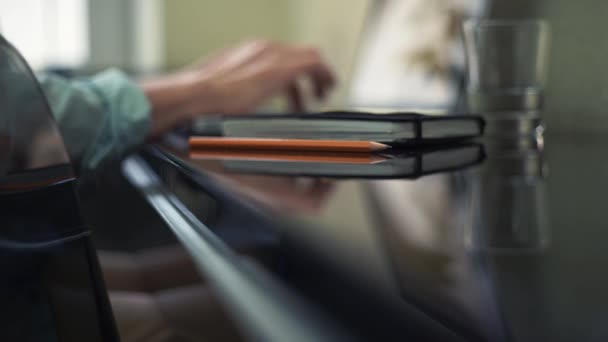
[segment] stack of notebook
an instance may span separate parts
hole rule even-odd
[[[301,176],[344,177],[416,177],[426,174],[475,164],[483,159],[482,146],[475,144],[463,144],[463,141],[479,136],[483,133],[484,122],[480,117],[467,115],[431,116],[409,113],[402,113],[386,115],[346,112],[329,112],[328,113],[297,115],[275,115],[226,117],[215,124],[215,131],[210,132],[208,123],[194,125],[190,143],[190,157],[197,159],[220,160],[225,170],[230,172]],[[211,137],[207,135],[219,135],[222,137]]]

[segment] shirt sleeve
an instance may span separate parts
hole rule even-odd
[[[110,69],[89,79],[69,80],[55,75],[45,74],[37,75],[63,137],[68,152],[74,164],[84,169],[95,169],[102,161],[118,155],[143,142],[148,132],[150,123],[150,105],[143,91],[123,73],[115,69]]]

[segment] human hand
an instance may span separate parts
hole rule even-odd
[[[317,49],[310,47],[301,47],[260,40],[256,40],[222,51],[192,68],[194,78],[198,78],[195,82],[202,93],[207,87],[214,95],[214,100],[215,111],[226,114],[250,112],[271,96],[283,91],[288,98],[292,110],[299,111],[304,109],[302,96],[295,81],[300,77],[308,77],[311,81],[316,98],[323,99],[335,83],[334,77],[328,65],[324,62]]]
[[[250,112],[272,96],[283,92],[287,97],[293,111],[304,111],[303,99],[297,84],[298,78],[305,77],[310,79],[316,96],[323,99],[336,82],[329,66],[325,63],[317,50],[309,47],[301,47],[260,40],[256,40],[226,49],[191,67],[171,75],[143,83],[142,86],[152,105],[153,134],[162,132],[181,122],[209,113],[234,114]]]

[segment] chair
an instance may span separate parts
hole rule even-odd
[[[90,233],[80,217],[79,203],[75,190],[75,177],[61,137],[52,117],[49,107],[36,80],[24,59],[4,38],[0,36],[0,217],[2,221],[0,229],[0,318],[3,327],[0,331],[0,341],[115,341],[119,340],[96,254],[90,239]]]

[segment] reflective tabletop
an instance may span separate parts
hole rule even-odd
[[[76,175],[50,110],[29,68],[12,47],[0,38],[0,297],[0,341],[358,341],[607,341],[608,276],[602,274],[608,267],[605,196],[608,161],[603,157],[608,145],[606,137],[548,135],[546,140],[513,139],[507,135],[458,145],[396,150],[372,156],[353,155],[192,153],[178,134],[159,144],[144,147],[89,174]]]
[[[602,274],[608,267],[605,199],[608,138],[588,135],[548,135],[545,140],[515,139],[501,130],[486,130],[493,138],[450,146],[395,150],[375,155],[254,154],[189,151],[181,135],[169,136],[164,143],[149,145],[78,178],[41,90],[23,58],[0,36],[0,341],[290,341],[608,341],[608,276]],[[511,133],[531,128],[514,119]]]
[[[608,144],[604,138],[548,136],[546,143],[524,140],[485,140],[474,143],[482,148],[459,154],[441,154],[441,160],[450,160],[450,167],[425,173],[426,166],[434,164],[429,152],[417,155],[416,173],[409,169],[386,178],[356,164],[327,169],[320,161],[297,163],[297,173],[281,164],[261,162],[253,157],[202,157],[175,143],[151,146],[122,163],[122,172],[161,214],[164,206],[153,199],[162,195],[148,191],[162,186],[164,193],[186,216],[202,225],[188,237],[174,228],[180,242],[187,245],[203,229],[252,264],[284,292],[305,305],[308,314],[298,319],[331,321],[331,336],[345,340],[358,339],[365,340],[390,339],[476,341],[604,341],[608,336],[603,320],[608,312],[607,277],[601,274],[608,264],[604,238],[605,218],[602,197],[608,185],[603,176],[608,164],[601,156]],[[146,172],[159,182],[142,181]],[[195,260],[198,247],[187,248]],[[203,260],[202,274],[211,269]],[[318,321],[306,327],[316,330]],[[357,172],[348,177],[349,167]]]

